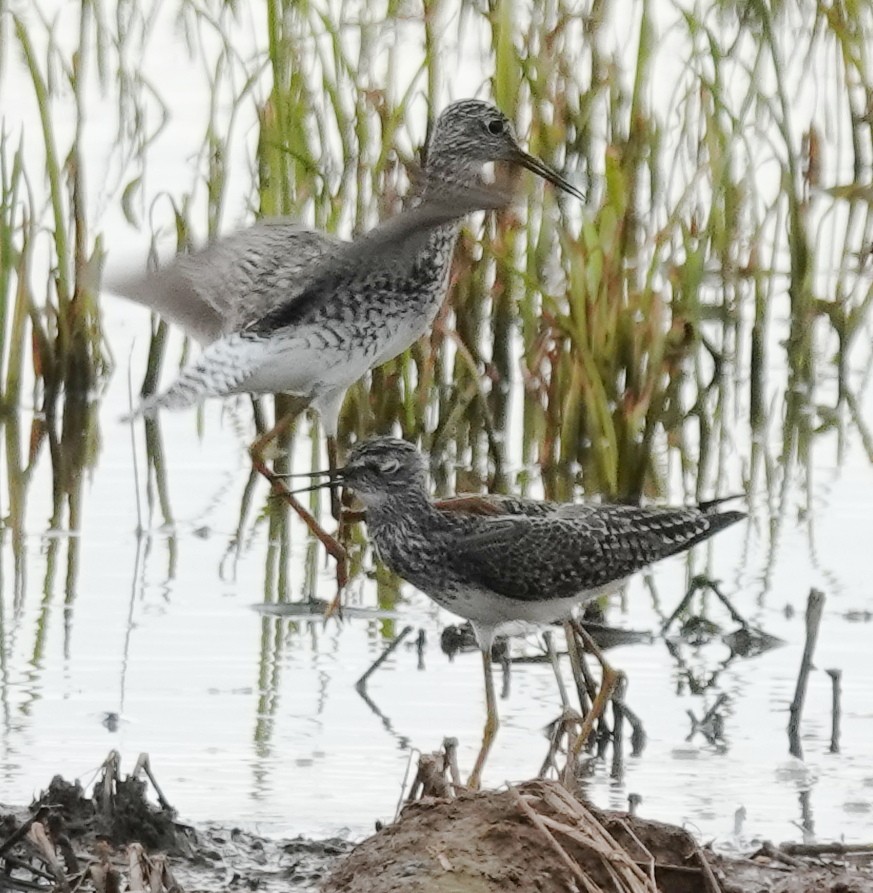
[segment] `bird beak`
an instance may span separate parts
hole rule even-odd
[[[314,491],[343,484],[342,469],[328,469],[316,471],[293,473],[279,475],[284,478],[309,478],[326,477],[326,480],[316,482],[308,486],[295,489],[289,492],[293,495]]]
[[[319,470],[307,472],[285,473],[276,475],[277,477],[288,478],[301,478],[299,477],[314,478],[334,474],[334,470],[329,469],[325,470]]]
[[[519,147],[515,159],[516,163],[544,179],[563,191],[574,196],[582,201],[586,200],[584,193],[556,171],[551,168],[542,161]]]
[[[294,495],[320,490],[343,484],[342,476],[337,472],[314,472],[313,475],[318,474],[330,474],[327,480],[317,482],[308,486],[294,489],[288,492]]]

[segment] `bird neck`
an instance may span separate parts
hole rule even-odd
[[[367,506],[366,520],[369,539],[374,546],[381,562],[394,572],[419,588],[426,589],[428,580],[434,571],[431,563],[435,549],[439,549],[437,533],[441,522],[436,511],[423,489],[397,496],[389,496],[375,504]]]
[[[443,148],[438,141],[430,147],[425,166],[425,172],[426,176],[422,194],[426,195],[430,189],[440,190],[446,187],[456,186],[461,187],[481,184],[482,176],[482,163],[459,157],[457,153]]]
[[[379,535],[387,530],[395,530],[401,527],[406,529],[413,528],[418,529],[438,515],[423,485],[410,488],[401,493],[384,494],[378,501],[365,500],[368,530],[378,539]]]

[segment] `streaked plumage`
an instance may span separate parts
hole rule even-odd
[[[285,390],[306,396],[322,411],[345,392],[345,386],[339,393],[334,385],[358,378],[379,359],[377,351],[385,346],[373,332],[394,322],[393,337],[414,329],[414,313],[390,300],[392,284],[402,280],[414,295],[417,289],[427,289],[432,261],[429,254],[434,231],[473,211],[496,209],[508,205],[512,194],[492,185],[473,183],[458,184],[441,179],[417,205],[384,222],[355,241],[333,245],[329,262],[309,266],[305,288],[298,289],[293,300],[273,308],[262,318],[210,345],[196,362],[185,369],[169,391],[143,402],[137,413],[147,414],[158,408],[182,408],[202,399],[244,390],[259,393]],[[366,298],[376,299],[367,307]]]
[[[327,436],[335,436],[339,410],[346,390],[372,367],[393,358],[414,343],[431,325],[446,293],[450,260],[461,217],[474,210],[494,207],[493,203],[462,202],[449,212],[449,200],[481,185],[482,167],[490,161],[504,161],[527,167],[568,191],[581,195],[575,187],[519,148],[508,120],[490,104],[468,99],[449,106],[436,122],[429,148],[422,207],[440,207],[440,216],[418,221],[419,231],[410,239],[408,218],[401,214],[402,225],[384,224],[360,240],[350,244],[300,228],[261,224],[190,257],[181,257],[166,270],[126,287],[125,292],[177,320],[204,343],[221,334],[166,393],[143,404],[139,412],[150,413],[161,407],[182,409],[207,397],[242,392],[256,393],[286,392],[305,398],[321,415]],[[151,282],[155,285],[154,301],[146,298]],[[373,251],[373,236],[384,247]]]
[[[247,229],[224,237],[192,254],[180,254],[159,271],[110,283],[112,291],[144,305],[178,326],[188,335],[205,346],[222,337],[240,331],[306,290],[312,274],[345,241],[335,236],[313,230],[282,217],[259,221]]]
[[[518,621],[544,623],[566,618],[576,604],[616,588],[635,572],[666,557],[688,549],[744,517],[740,511],[718,511],[709,506],[668,508],[605,504],[563,504],[513,497],[478,497],[434,502],[427,496],[424,458],[409,443],[391,438],[377,438],[354,448],[338,478],[365,503],[368,532],[383,562],[446,609],[471,621],[482,649],[489,648],[496,629]]]
[[[428,497],[424,457],[406,441],[381,437],[359,444],[350,452],[347,463],[323,485],[339,482],[353,490],[365,506],[368,533],[381,559],[388,567],[446,609],[470,621],[482,652],[487,714],[481,746],[468,784],[476,789],[499,724],[491,667],[491,646],[497,630],[512,632],[519,623],[546,623],[569,618],[575,605],[613,590],[635,572],[656,561],[685,550],[744,517],[740,511],[717,511],[714,504],[681,508],[562,504],[505,496],[464,496],[436,502]],[[617,676],[604,662],[601,689],[586,720],[590,724],[605,704]],[[580,731],[567,764],[570,773],[585,732]]]

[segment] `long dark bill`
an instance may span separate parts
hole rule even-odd
[[[519,148],[517,159],[518,164],[546,180],[565,192],[583,201],[587,200],[584,193],[560,174],[539,159]]]
[[[333,474],[336,472],[330,469],[326,469],[324,470],[317,470],[306,472],[287,473],[277,474],[276,477],[287,478],[315,478]]]
[[[326,480],[318,482],[306,487],[297,488],[290,491],[291,495],[295,495],[329,488],[343,484],[342,477],[338,474],[334,474]]]

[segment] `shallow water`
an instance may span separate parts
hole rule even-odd
[[[269,534],[267,522],[250,520],[235,569],[227,557],[248,475],[245,445],[252,431],[248,403],[205,407],[200,438],[194,413],[163,416],[161,426],[174,524],[164,527],[159,510],[148,511],[141,425],[135,427],[135,454],[129,429],[116,421],[128,407],[127,358],[137,387],[145,361],[147,314],[107,295],[104,301],[106,332],[118,366],[99,405],[100,443],[96,466],[85,474],[80,531],[73,537],[51,530],[51,468],[44,446],[27,493],[24,538],[16,544],[11,523],[2,528],[0,801],[27,801],[57,772],[89,781],[110,748],[121,752],[125,769],[145,750],[167,797],[186,819],[242,823],[269,834],[361,835],[393,815],[414,750],[434,750],[446,735],[458,736],[462,768],[474,760],[484,715],[480,659],[474,652],[449,661],[439,648],[439,631],[454,619],[407,586],[392,612],[377,612],[376,584],[369,576],[354,581],[344,623],[277,617],[255,609],[277,591],[265,568]],[[767,475],[759,467],[751,488],[750,518],[685,557],[668,560],[611,601],[609,622],[654,633],[683,597],[692,571],[718,579],[740,614],[786,644],[756,657],[732,660],[720,640],[670,653],[663,639],[611,650],[610,661],[629,676],[628,704],[641,718],[649,740],[641,756],[627,758],[623,781],[611,780],[609,763],[594,761],[587,791],[598,804],[624,807],[630,794],[642,795],[641,814],[687,824],[724,846],[746,846],[755,838],[869,839],[873,823],[873,668],[869,644],[873,599],[869,571],[873,470],[855,428],[817,435],[804,462],[793,465],[781,496],[778,489],[784,397],[779,333],[772,332],[770,423],[758,446],[770,455]],[[552,670],[544,663],[513,666],[510,697],[500,702],[502,727],[484,777],[487,784],[527,778],[537,772],[548,747],[542,730],[561,710]],[[190,186],[205,107],[194,88],[183,92],[167,131],[150,151],[151,187],[177,194]],[[802,727],[805,763],[789,757],[786,726],[804,641],[804,605],[811,585],[828,595]],[[744,492],[752,462],[745,408],[734,411],[743,420],[721,460],[719,492]],[[369,681],[369,705],[353,684],[405,623],[427,634],[422,668],[410,637]],[[308,594],[311,554],[302,526],[293,526],[288,591],[296,599]],[[190,71],[176,37],[150,73],[164,96]],[[145,238],[131,238],[114,206],[101,220],[111,244],[110,266],[129,249],[144,254]],[[830,667],[843,669],[842,753],[830,755]],[[700,717],[725,693],[723,740],[713,745],[692,731],[687,710]],[[249,184],[241,160],[230,190],[225,223],[241,215]],[[331,598],[333,573],[318,554],[317,595]],[[2,514],[9,515],[11,482],[6,462],[0,462]],[[706,613],[728,632],[736,627],[711,595]],[[251,144],[253,108],[242,109],[239,142]],[[868,386],[859,396],[861,417],[873,421],[873,399]],[[668,497],[679,502],[686,493],[674,467]],[[536,637],[512,642],[516,654],[537,651]],[[24,449],[31,420],[25,405],[17,438]],[[264,504],[267,488],[258,484],[254,515]],[[78,549],[77,566],[67,579],[67,555]],[[308,468],[308,448],[301,444],[297,465]],[[99,204],[102,186],[97,175],[89,182]],[[866,357],[857,356],[854,380],[860,379]],[[828,224],[838,229],[844,209],[838,208]],[[459,77],[452,94],[465,95]]]
[[[370,611],[349,611],[344,623],[273,616],[254,609],[265,597],[266,524],[257,524],[231,576],[225,557],[248,473],[241,435],[249,424],[245,402],[235,412],[210,404],[198,439],[193,413],[164,416],[162,424],[175,529],[162,529],[157,521],[139,538],[133,458],[128,429],[116,421],[128,402],[124,378],[116,374],[100,406],[103,442],[98,464],[85,483],[77,578],[66,600],[63,571],[44,589],[49,549],[54,541],[63,553],[72,542],[44,532],[49,509],[47,457],[43,455],[29,497],[24,553],[25,583],[17,598],[9,529],[4,530],[2,799],[26,801],[57,771],[88,781],[109,749],[118,749],[129,769],[140,750],[148,752],[165,793],[187,819],[240,822],[272,834],[363,834],[394,812],[412,749],[434,750],[446,734],[459,737],[461,766],[469,767],[475,755],[484,709],[479,655],[471,652],[450,660],[439,650],[439,631],[453,619],[406,586],[394,612],[376,613],[375,583],[359,579],[352,585],[351,602]],[[608,656],[630,678],[627,702],[643,722],[649,741],[641,757],[628,757],[623,781],[611,780],[609,763],[595,762],[588,789],[596,802],[621,808],[631,792],[642,796],[642,814],[688,824],[729,847],[760,837],[783,839],[807,836],[868,838],[873,816],[873,723],[869,623],[850,612],[873,612],[867,562],[873,471],[859,449],[850,448],[838,470],[822,441],[813,471],[814,550],[808,526],[786,516],[769,558],[768,514],[761,509],[692,555],[693,568],[719,580],[737,609],[752,623],[785,640],[786,646],[720,668],[730,654],[722,642],[680,647],[681,667],[662,640],[614,648]],[[503,725],[484,778],[491,785],[534,775],[547,751],[542,728],[561,711],[554,678],[548,664],[515,664],[509,698],[500,702]],[[638,577],[608,609],[609,622],[655,632],[685,593],[689,563],[681,556],[655,567],[647,583]],[[805,764],[788,756],[787,713],[804,643],[804,604],[811,585],[824,589],[828,597],[802,726]],[[407,623],[427,634],[422,669],[410,637],[369,681],[369,706],[352,687],[392,635]],[[728,696],[721,746],[692,735],[688,709],[700,718],[722,692]],[[843,669],[842,754],[830,755],[830,666]],[[140,312],[112,301],[106,320],[123,356]],[[306,541],[301,527],[293,527],[290,592],[304,594]],[[710,595],[708,615],[728,631],[736,627]],[[686,674],[716,680],[703,694],[689,694]],[[333,569],[319,563],[319,595],[330,597]],[[512,643],[515,653],[536,651],[536,637]],[[746,809],[740,837],[734,838],[735,811]],[[105,715],[118,714],[117,726],[108,729]]]

